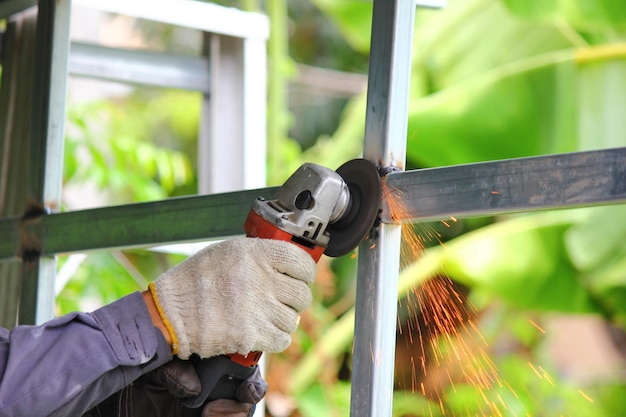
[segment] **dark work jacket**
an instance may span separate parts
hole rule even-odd
[[[18,326],[10,331],[0,327],[0,417],[80,416],[95,405],[130,384],[142,375],[172,360],[171,351],[160,331],[154,327],[142,296],[138,291],[91,313],[73,313],[57,318],[38,326]]]

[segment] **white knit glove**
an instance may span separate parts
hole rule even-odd
[[[291,342],[291,334],[296,328],[299,313],[310,305],[312,296],[308,285],[315,279],[316,265],[310,255],[296,245],[281,241],[256,238],[236,238],[211,245],[166,272],[150,285],[151,293],[174,342],[173,352],[183,359],[187,359],[193,352],[203,358],[232,353],[246,354],[253,351],[276,352],[284,350]]]

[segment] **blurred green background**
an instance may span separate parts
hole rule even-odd
[[[403,226],[403,236],[421,242],[421,250],[410,246],[404,254],[400,282],[394,416],[626,416],[626,206],[611,206]],[[443,10],[417,9],[407,146],[407,169],[412,169],[574,151],[626,146],[626,4],[621,0],[450,0]],[[268,185],[279,185],[303,162],[316,162],[334,169],[347,160],[360,156],[365,118],[365,94],[372,2],[339,0],[220,1],[224,5],[268,13],[272,27],[269,45],[268,126]],[[196,193],[196,144],[201,96],[188,92],[134,88],[114,97],[75,101],[70,84],[64,183],[64,210],[72,210],[86,189],[99,197],[97,204],[109,205],[160,199]],[[268,415],[278,417],[349,416],[350,373],[356,258],[352,255],[332,260],[323,257],[314,289],[315,299],[286,353],[270,356],[267,377],[271,387],[267,400]],[[150,250],[132,250],[60,257],[59,272],[64,278],[57,300],[57,313],[92,309],[145,286],[185,256]],[[164,51],[192,49],[172,27],[138,20],[131,29],[150,45]],[[311,72],[323,75],[319,85],[309,80]]]

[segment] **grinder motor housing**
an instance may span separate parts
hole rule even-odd
[[[244,224],[244,229],[247,236],[290,241],[303,247],[317,263],[331,239],[327,226],[342,217],[350,207],[350,196],[348,187],[340,175],[333,171],[321,166],[309,163],[305,163],[278,189],[273,200],[267,200],[260,198],[255,201]]]

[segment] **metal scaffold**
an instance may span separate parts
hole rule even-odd
[[[265,43],[269,25],[264,16],[253,14],[229,15],[231,19],[246,19],[248,32],[234,33],[222,18],[209,28],[202,18],[194,22],[166,21],[172,24],[184,24],[213,34],[211,55],[177,61],[177,57],[150,58],[161,63],[166,74],[174,74],[167,83],[151,66],[143,66],[145,56],[69,42],[70,1],[39,2],[38,13],[21,12],[38,2],[13,0],[1,4],[0,15],[20,17],[10,18],[5,40],[0,111],[0,126],[11,126],[0,143],[9,151],[2,162],[0,215],[0,320],[4,326],[41,322],[52,317],[55,254],[92,250],[109,250],[222,238],[239,234],[251,203],[259,194],[271,199],[275,188],[266,188],[254,181],[264,177],[264,167],[243,173],[225,188],[211,182],[212,173],[204,173],[202,195],[153,202],[60,213],[56,212],[60,197],[65,87],[68,71],[85,76],[167,85],[201,91],[205,96],[205,118],[216,120],[214,101],[234,96],[241,97],[238,102],[226,101],[227,114],[241,114],[211,128],[200,142],[216,173],[222,169],[220,164],[250,166],[249,159],[264,160],[265,149],[259,147],[258,132],[264,131],[265,105],[252,99],[265,94]],[[408,171],[404,172],[412,44],[416,6],[441,7],[442,1],[374,0],[366,120],[363,156],[382,168],[393,168],[384,181],[397,191],[409,215],[403,221],[426,221],[550,209],[626,203],[626,148],[592,151]],[[359,249],[352,384],[351,416],[391,417],[401,229],[389,212],[382,210],[380,223]],[[136,1],[132,2],[106,2],[105,10],[130,14],[124,3],[130,3],[137,16],[157,20],[177,14],[147,15],[153,2]],[[5,59],[20,45],[34,48],[35,62]],[[218,137],[237,137],[243,153],[233,154]],[[212,68],[211,74],[237,74],[217,90],[216,81],[207,75]],[[207,14],[226,12],[213,6],[183,2]],[[26,68],[38,84],[18,80],[16,74]],[[238,126],[238,131],[225,133],[226,126]],[[31,109],[28,114],[17,114],[24,106]],[[100,2],[79,1],[96,7]],[[25,164],[9,164],[9,158]],[[34,28],[38,27],[38,38],[34,38]],[[248,139],[253,131],[257,140]]]

